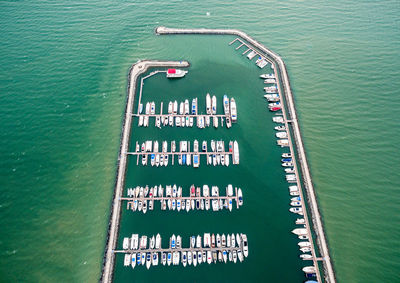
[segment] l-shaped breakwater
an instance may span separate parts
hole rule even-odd
[[[257,49],[273,62],[282,82],[282,89],[279,90],[284,95],[287,106],[289,117],[286,117],[286,124],[290,124],[293,132],[293,139],[296,145],[298,161],[300,165],[306,192],[314,226],[314,230],[317,238],[317,243],[320,251],[325,272],[325,278],[327,282],[336,282],[332,261],[330,257],[329,250],[317,201],[317,199],[311,176],[310,171],[298,122],[296,110],[288,76],[285,64],[282,58],[277,54],[243,32],[235,29],[182,29],[162,27],[158,27],[154,30],[157,35],[184,34],[205,34],[228,35],[235,35],[250,43],[253,47]],[[290,138],[290,148],[293,149],[293,145]],[[296,175],[298,175],[297,168],[295,165]],[[299,186],[301,191],[303,186]]]
[[[121,138],[121,142],[117,168],[118,168],[112,205],[106,245],[104,257],[101,281],[104,282],[112,282],[115,256],[114,250],[116,249],[121,211],[121,199],[125,181],[125,177],[128,153],[129,141],[130,133],[131,129],[132,117],[138,77],[150,68],[158,67],[165,68],[171,67],[174,68],[180,68],[189,67],[189,62],[185,61],[170,61],[142,60],[132,65],[129,74],[129,83],[127,99],[125,113],[125,117],[123,123],[123,128]]]

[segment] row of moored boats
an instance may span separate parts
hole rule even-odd
[[[298,244],[301,253],[299,257],[304,260],[313,260],[312,249],[312,245],[310,241],[305,218],[297,218],[295,224],[300,226],[300,228],[296,228],[291,232],[299,237],[297,238],[301,240]],[[278,92],[275,75],[271,74],[266,74],[259,76],[265,80],[264,83],[273,84],[264,88],[266,93],[264,96],[269,102],[268,107],[271,112],[277,112],[282,110],[280,99]],[[279,113],[280,114],[273,117],[273,122],[281,124],[275,127],[276,133],[275,135],[278,139],[277,143],[282,147],[289,147],[288,132],[284,124],[285,122],[283,115]],[[288,183],[297,183],[297,176],[294,167],[294,161],[292,153],[283,153],[282,156],[281,162],[286,174],[286,179]],[[296,214],[303,216],[302,201],[299,189],[297,185],[289,185],[289,193],[291,197],[289,211]],[[307,266],[302,269],[308,279],[316,277],[316,270],[314,266]]]
[[[176,154],[178,157],[178,164],[190,166],[191,165],[196,168],[200,165],[200,155],[206,155],[207,165],[211,165],[215,166],[220,165],[229,166],[230,162],[230,158],[232,155],[232,163],[235,165],[239,164],[239,149],[237,141],[230,141],[228,147],[228,151],[226,151],[225,142],[221,140],[219,141],[211,140],[210,144],[211,148],[211,152],[208,151],[207,141],[203,141],[200,149],[198,140],[194,140],[192,149],[190,145],[190,141],[180,141],[178,152],[176,141],[171,141],[170,151],[168,151],[168,142],[148,141],[143,142],[140,147],[138,142],[136,142],[136,154],[141,152],[142,158],[142,165],[148,165],[148,163],[152,166],[168,166],[169,161],[169,157],[172,153],[172,158],[174,158]],[[159,150],[159,144],[162,144],[161,153]]]
[[[228,261],[236,263],[237,261],[242,262],[248,255],[248,243],[246,234],[227,234],[217,235],[208,233],[204,233],[203,239],[200,235],[190,237],[190,248],[182,248],[182,240],[181,236],[172,235],[169,240],[169,249],[162,249],[162,240],[160,234],[154,235],[150,238],[144,235],[139,238],[139,234],[131,234],[133,236],[124,238],[123,243],[123,248],[125,251],[124,266],[131,266],[133,269],[135,266],[146,265],[148,270],[151,266],[164,265],[177,265],[181,264],[185,267],[189,265],[197,266],[203,263],[213,263],[222,262],[227,263]]]
[[[227,209],[232,210],[234,199],[238,208],[243,205],[243,196],[241,188],[234,188],[230,183],[226,188],[225,192],[225,196],[220,196],[220,194],[218,186],[211,186],[211,191],[209,185],[203,185],[202,189],[193,185],[190,188],[190,194],[187,198],[182,196],[182,186],[168,185],[164,187],[160,185],[148,188],[148,186],[143,187],[127,188],[127,196],[133,199],[128,203],[128,207],[134,211],[140,211],[144,213],[154,209],[154,201],[160,201],[161,205],[161,210],[170,210],[185,211],[189,212],[191,210],[210,210],[217,211]]]
[[[178,101],[170,101],[168,105],[168,110],[167,114],[162,114],[162,103],[161,106],[161,113],[156,114],[156,109],[155,102],[147,102],[144,109],[143,104],[139,104],[138,126],[148,127],[150,118],[155,116],[155,126],[159,128],[167,126],[186,127],[192,127],[196,124],[198,128],[205,128],[211,126],[218,128],[219,124],[219,117],[222,128],[225,122],[227,128],[231,127],[233,123],[237,122],[237,111],[236,102],[234,98],[229,99],[227,95],[223,95],[223,105],[224,115],[217,115],[217,100],[215,94],[211,97],[208,93],[206,96],[206,114],[199,113],[198,106],[198,98],[192,98],[191,106],[188,99],[179,103],[179,112],[178,109]]]

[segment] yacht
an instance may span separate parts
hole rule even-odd
[[[193,252],[189,251],[187,253],[187,261],[188,265],[191,265],[192,263],[192,253]]]
[[[196,239],[196,246],[197,248],[201,248],[201,237],[199,234]]]
[[[176,239],[176,246],[178,249],[181,248],[181,236],[178,235]]]
[[[210,264],[211,264],[212,260],[212,254],[210,250],[208,251],[207,252],[207,263]]]
[[[194,154],[193,157],[193,166],[194,168],[198,168],[199,166],[200,161],[199,154]]]
[[[151,254],[149,251],[146,255],[146,267],[148,270],[151,266]]]
[[[230,105],[230,107],[231,119],[234,124],[237,120],[237,112],[236,103],[234,98],[231,98]]]
[[[292,206],[301,206],[301,202],[299,201],[293,201],[289,204]]]
[[[300,248],[309,247],[311,247],[311,243],[307,241],[302,241],[304,242],[299,242],[298,245]]]
[[[302,215],[303,215],[303,212],[301,207],[293,207],[289,209],[290,212],[295,213]]]
[[[143,126],[144,118],[144,116],[140,115],[139,118],[138,126],[140,127]]]
[[[218,248],[221,247],[221,236],[218,234],[217,233],[216,240],[216,245]]]
[[[185,76],[185,75],[189,72],[184,70],[178,69],[168,69],[167,72],[166,77],[169,78],[180,78]]]
[[[207,151],[207,141],[203,141],[202,146],[202,151],[205,152]]]
[[[211,247],[211,240],[210,233],[204,233],[204,238],[203,236],[204,240],[204,247]]]
[[[158,252],[153,252],[152,265],[154,266],[158,265],[159,260],[158,257]]]
[[[163,265],[166,265],[167,261],[167,253],[166,252],[162,252],[161,255],[161,260]]]
[[[223,260],[225,264],[227,261],[227,253],[225,249],[222,253],[223,255]]]
[[[217,102],[215,94],[213,97],[212,95],[212,114],[215,115],[216,115]]]
[[[168,114],[172,114],[173,110],[173,104],[171,100],[168,105]]]
[[[124,266],[129,266],[131,263],[131,254],[125,254],[124,259]]]
[[[216,128],[218,128],[218,117],[214,116],[213,119],[213,126]]]
[[[154,234],[151,239],[150,237],[150,249],[154,249],[155,245],[155,239]]]
[[[181,115],[183,115],[184,114],[185,106],[184,102],[180,102],[179,113]]]
[[[156,235],[156,240],[155,247],[156,249],[160,249],[161,247],[161,237],[159,233]]]
[[[170,245],[171,249],[175,249],[176,247],[176,238],[174,234],[173,234],[170,240]]]
[[[185,251],[181,253],[181,261],[184,267],[186,267],[187,263],[187,255],[186,251]]]
[[[132,269],[134,269],[136,265],[136,258],[137,260],[136,255],[137,257],[136,253],[133,253],[131,259],[131,265]]]
[[[178,104],[176,100],[175,100],[173,104],[173,114],[177,114],[178,108]]]
[[[287,132],[277,132],[276,135],[277,138],[287,138],[288,137]]]
[[[307,235],[308,233],[306,228],[297,228],[293,230],[292,229],[292,233],[298,235],[298,236],[301,235]]]
[[[273,74],[264,74],[260,75],[260,78],[265,79],[274,79],[275,77],[275,75]]]
[[[131,241],[131,247],[130,247],[132,250],[136,250],[138,248],[138,244],[139,236],[138,234],[132,234]]]
[[[123,239],[123,249],[128,249],[130,244],[130,238],[126,237]]]
[[[207,93],[206,98],[206,114],[210,115],[211,113],[211,98],[209,93]]]
[[[224,113],[226,117],[230,116],[230,110],[229,99],[226,94],[225,96],[224,94],[223,99],[223,101]]]
[[[286,131],[286,127],[282,125],[280,126],[278,126],[274,127],[275,130],[280,131]]]
[[[169,267],[172,262],[172,256],[171,252],[168,252],[167,259],[167,263]]]
[[[316,272],[316,268],[313,266],[307,266],[303,268],[302,271],[307,274],[311,274]]]
[[[284,167],[293,167],[293,162],[283,162],[282,165]]]
[[[234,141],[233,150],[233,155],[234,153],[233,159],[233,163],[235,164],[239,164],[239,150],[237,141]]]
[[[210,126],[210,116],[207,115],[205,118],[205,126],[208,127]]]
[[[299,257],[304,260],[310,260],[314,257],[312,255],[308,254],[301,254]]]
[[[237,261],[237,252],[235,249],[232,253],[233,258],[233,262],[236,263]]]
[[[192,115],[197,115],[197,98],[194,98],[192,101]]]
[[[141,259],[142,265],[146,265],[146,254],[147,253],[143,252],[141,254]]]
[[[297,218],[295,222],[295,224],[300,225],[306,224],[305,223],[305,219],[303,218]]]
[[[195,251],[193,251],[193,265],[196,266],[197,266],[197,260],[198,262],[197,257],[197,252]]]

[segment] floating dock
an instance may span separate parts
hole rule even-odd
[[[184,29],[161,27],[155,29],[156,35],[183,34],[206,34],[229,35],[237,35],[241,40],[241,42],[246,41],[266,59],[271,65],[274,70],[276,78],[282,80],[282,90],[278,82],[278,92],[284,95],[287,105],[288,113],[286,113],[284,104],[282,108],[286,128],[289,128],[289,122],[294,135],[294,145],[291,139],[290,134],[288,139],[291,152],[294,153],[294,146],[296,146],[298,158],[304,181],[304,186],[306,190],[311,213],[318,246],[320,251],[325,274],[325,280],[331,283],[336,282],[332,261],[330,257],[329,250],[319,209],[315,192],[312,181],[299,126],[292,92],[285,64],[281,57],[269,49],[240,30],[232,29]],[[313,249],[312,255],[318,281],[322,282],[320,269],[318,263],[318,259]],[[305,217],[307,224],[306,226],[310,235],[311,235],[309,220],[304,208]],[[303,200],[305,200],[300,180],[297,178],[301,196]],[[298,171],[296,164],[294,167],[297,177]],[[229,44],[232,44],[237,40],[235,39]]]

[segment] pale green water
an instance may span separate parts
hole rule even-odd
[[[125,100],[128,68],[139,58],[183,59],[200,60],[205,49],[213,52],[213,46],[197,46],[206,39],[154,37],[153,28],[158,25],[181,27],[225,27],[242,29],[283,57],[288,67],[309,159],[338,279],[342,282],[399,282],[400,256],[399,179],[399,80],[399,1],[327,2],[320,1],[260,2],[237,2],[232,6],[213,1],[192,2],[188,1],[160,2],[156,4],[120,2],[6,2],[0,4],[1,35],[0,88],[1,109],[0,120],[0,227],[0,277],[3,282],[18,281],[96,281],[99,277],[114,180],[122,116]],[[281,269],[271,268],[271,279],[293,271],[286,268],[298,264],[296,250],[289,248],[294,254],[284,261],[272,263]],[[278,229],[271,237],[291,237],[287,232],[290,224],[270,223]],[[273,207],[282,207],[281,216],[288,218],[286,197],[272,199]],[[240,217],[252,210],[251,205],[231,214]],[[192,68],[200,68],[214,63],[205,59]],[[255,263],[250,259],[239,268],[254,268]],[[259,209],[251,212],[268,216],[268,210]],[[213,271],[224,270],[229,266],[216,265]],[[244,120],[232,133],[246,126]],[[230,62],[226,61],[216,67],[229,66]],[[231,57],[221,53],[220,61]],[[208,227],[213,232],[219,232],[217,227]],[[225,72],[238,67],[237,62]],[[263,133],[272,141],[270,133]],[[215,92],[222,94],[216,85]],[[145,276],[143,269],[137,273]],[[189,42],[182,47],[182,40]]]

